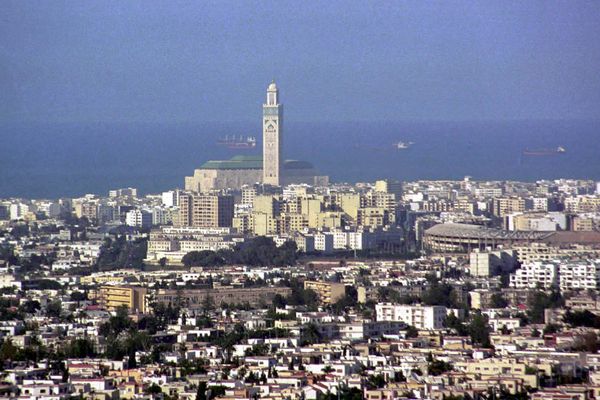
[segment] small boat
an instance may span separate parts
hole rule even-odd
[[[398,150],[403,150],[407,149],[415,143],[411,142],[404,142],[400,141],[396,143],[393,143],[393,147],[397,149]]]

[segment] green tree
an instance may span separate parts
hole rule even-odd
[[[66,347],[65,351],[65,355],[70,358],[81,358],[94,357],[96,354],[94,344],[88,339],[83,338],[79,338],[71,341]]]
[[[490,329],[487,317],[479,312],[473,315],[470,322],[469,327],[469,334],[473,343],[479,345],[483,347],[491,347],[490,338]]]
[[[437,376],[449,371],[453,369],[452,365],[442,360],[434,359],[428,363],[428,374],[430,375]]]
[[[207,400],[206,391],[207,393],[207,385],[205,381],[201,381],[198,386],[197,394],[196,396],[196,400]]]
[[[531,322],[536,323],[544,323],[544,311],[548,308],[558,308],[564,306],[564,300],[558,291],[553,290],[548,294],[541,291],[533,291],[528,297],[528,304],[529,308],[528,312],[528,316]]]
[[[49,317],[54,318],[58,318],[61,316],[62,310],[62,306],[60,300],[56,300],[48,304],[46,308],[46,315]]]
[[[508,306],[508,302],[503,296],[501,293],[494,293],[491,297],[491,307],[494,308],[505,308]]]

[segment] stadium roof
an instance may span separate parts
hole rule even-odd
[[[524,231],[510,231],[476,225],[453,223],[439,224],[425,230],[425,235],[452,237],[470,239],[482,239],[519,240],[538,240],[548,238],[556,232]]]

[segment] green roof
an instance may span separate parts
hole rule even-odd
[[[236,170],[241,169],[263,169],[263,160],[261,156],[250,156],[238,155],[228,160],[210,160],[204,163],[199,169],[203,169]],[[284,169],[311,169],[314,167],[309,163],[304,161],[292,160],[284,160]]]
[[[203,164],[200,168],[203,169],[225,169],[229,170],[236,169],[262,169],[262,157],[258,156],[247,156],[239,155],[235,156],[229,160],[210,160]]]

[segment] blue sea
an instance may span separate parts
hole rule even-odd
[[[505,179],[531,181],[564,177],[600,180],[600,121],[446,122],[398,122],[310,123],[287,121],[284,127],[284,158],[305,160],[313,163],[321,173],[330,175],[332,181],[372,181],[378,178],[393,178],[401,180],[434,179],[461,179],[467,175],[479,180]],[[228,158],[237,154],[259,155],[261,144],[252,150],[232,150],[216,145],[217,138],[226,135],[254,135],[260,138],[260,121],[250,123],[162,124],[0,124],[0,197],[52,198],[78,196],[88,193],[106,194],[109,189],[130,186],[139,188],[142,193],[156,193],[183,185],[184,176],[189,175],[206,160]],[[566,154],[547,157],[521,157],[522,149],[554,148],[558,146],[566,147]],[[415,142],[408,150],[393,150],[392,142]]]

